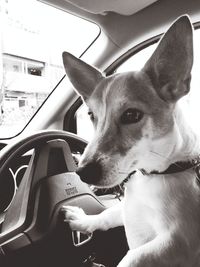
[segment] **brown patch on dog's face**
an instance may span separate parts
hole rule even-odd
[[[119,74],[109,77],[100,82],[96,89],[88,100],[87,104],[90,110],[93,114],[94,119],[95,135],[93,140],[88,146],[84,154],[80,165],[84,165],[93,161],[98,162],[102,168],[102,175],[94,183],[99,186],[113,186],[122,182],[130,172],[137,168],[142,168],[149,167],[143,160],[148,154],[148,162],[152,160],[155,156],[150,150],[152,149],[157,150],[159,155],[159,149],[155,147],[158,140],[166,139],[167,134],[171,136],[173,129],[173,115],[172,117],[173,106],[165,102],[158,96],[153,87],[150,80],[146,74],[142,72],[135,72]],[[136,109],[140,111],[144,114],[141,120],[135,123],[126,124],[122,123],[121,117],[127,109]],[[169,150],[167,154],[169,154],[172,148],[168,146]],[[164,157],[161,161],[159,157],[159,162],[164,160]],[[155,165],[155,169],[160,166]],[[159,141],[159,147],[161,143]],[[165,152],[166,155],[166,147]]]

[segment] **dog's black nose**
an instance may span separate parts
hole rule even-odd
[[[95,184],[100,180],[102,173],[102,169],[101,164],[95,161],[93,162],[91,162],[83,166],[78,168],[76,171],[76,172],[80,177],[82,181],[87,183],[90,184]]]

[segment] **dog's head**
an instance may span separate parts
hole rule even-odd
[[[78,173],[84,181],[102,187],[109,187],[114,186],[122,182],[127,175],[137,169],[143,169],[148,172],[155,170],[163,171],[167,168],[173,159],[172,154],[174,155],[182,141],[180,130],[177,125],[175,115],[176,103],[183,96],[188,93],[190,87],[191,71],[193,60],[192,26],[187,16],[182,16],[170,27],[159,43],[157,48],[145,65],[141,71],[116,74],[106,77],[96,69],[68,53],[64,52],[63,57],[64,65],[68,76],[77,91],[89,107],[89,114],[95,129],[95,134],[93,139],[86,148],[79,166]]]

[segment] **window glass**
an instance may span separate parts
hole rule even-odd
[[[180,102],[181,106],[183,104],[188,117],[194,128],[196,130],[200,133],[200,124],[197,123],[200,111],[199,98],[200,100],[200,77],[199,73],[200,67],[200,51],[199,47],[200,39],[200,30],[195,30],[194,35],[194,63],[192,71],[191,89],[189,94],[187,97],[183,97]],[[117,73],[129,71],[137,71],[141,69],[150,57],[157,46],[157,43],[143,49],[123,63],[117,70]],[[77,133],[84,138],[89,141],[90,141],[93,135],[94,130],[91,122],[87,113],[87,107],[83,104],[84,108],[80,108],[77,112]],[[87,125],[87,127],[84,126]]]
[[[120,66],[119,67],[118,66],[117,73],[129,71],[137,71],[141,69],[152,54],[155,49],[157,46],[157,44],[153,44],[145,48],[133,56],[131,57]]]
[[[88,113],[88,109],[86,105],[84,104],[83,103],[79,109],[78,109],[76,113],[77,123],[77,134],[81,137],[88,141],[90,141],[92,139],[94,132],[93,124],[89,117]]]
[[[62,51],[68,51],[78,57],[82,53],[98,35],[99,29],[96,25],[50,6],[35,0],[0,0],[0,138],[7,138],[15,135],[22,130],[27,123],[65,73],[62,61]]]

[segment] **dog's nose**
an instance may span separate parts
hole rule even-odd
[[[99,181],[100,177],[101,179],[102,169],[101,164],[95,161],[93,162],[87,163],[87,164],[83,166],[78,168],[76,171],[76,172],[80,177],[82,181],[87,183],[90,184],[97,184],[95,183]]]

